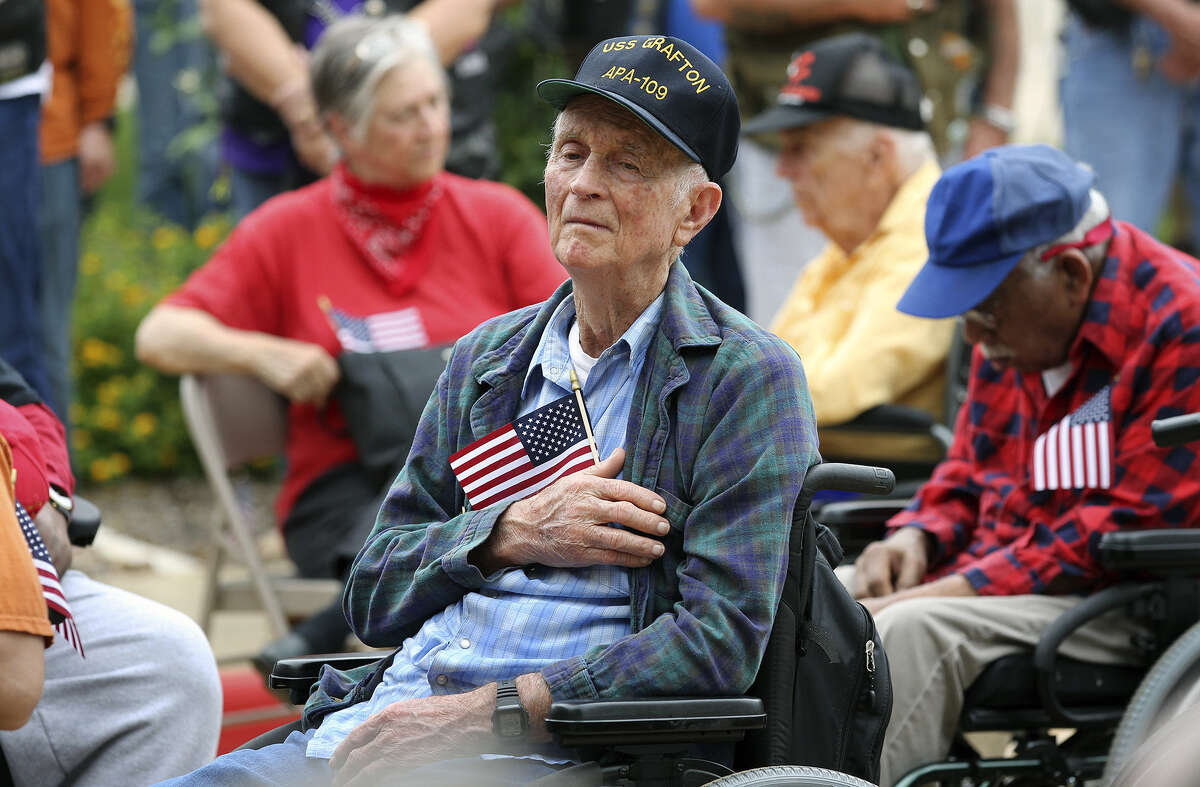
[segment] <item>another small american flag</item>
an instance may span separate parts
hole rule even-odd
[[[361,317],[354,316],[330,306],[327,311],[333,323],[338,339],[346,351],[360,353],[384,352],[425,347],[429,345],[428,337],[418,309],[413,307]]]
[[[1109,488],[1111,484],[1111,384],[1094,395],[1074,412],[1066,416],[1035,441],[1033,460],[1034,488],[1039,491],[1045,490],[1091,488]]]
[[[59,577],[41,535],[24,507],[19,502],[15,505],[17,518],[31,553],[49,612],[50,620],[59,634],[83,657],[84,651],[80,637],[64,593],[59,581]]]
[[[567,395],[549,403],[472,443],[450,457],[450,464],[472,507],[480,509],[499,503],[515,501],[530,496],[563,476],[593,465],[594,460],[575,396]]]

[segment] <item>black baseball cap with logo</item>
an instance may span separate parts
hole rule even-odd
[[[740,125],[739,112],[735,96],[726,76],[715,63],[689,43],[674,37],[655,35],[640,35],[608,39],[597,44],[582,62],[574,79],[550,79],[540,82],[536,89],[541,98],[561,110],[575,97],[586,94],[602,96],[626,108],[693,160],[703,165],[709,176],[716,179],[727,173],[736,158]]]
[[[742,133],[755,135],[803,127],[837,116],[845,116],[902,129],[923,130],[922,93],[919,81],[913,71],[892,56],[877,38],[863,33],[850,33],[819,40],[796,52],[788,67],[787,81],[781,89],[774,106],[744,124]]]

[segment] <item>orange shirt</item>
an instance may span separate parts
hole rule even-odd
[[[0,435],[0,630],[19,632],[52,639],[54,633],[48,618],[47,610],[28,547],[16,519],[13,492],[13,461],[9,446],[4,437]]]
[[[83,126],[109,117],[114,109],[117,87],[129,64],[133,32],[130,0],[47,0],[47,39],[49,58],[53,66],[53,80],[50,98],[43,106],[40,134],[42,163],[54,163],[74,156],[77,152],[79,132]]]

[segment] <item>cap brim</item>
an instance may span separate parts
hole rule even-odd
[[[742,135],[753,136],[808,126],[825,120],[837,114],[834,110],[809,106],[794,106],[776,105],[744,123],[741,129]]]
[[[640,106],[621,95],[590,86],[573,80],[561,79],[547,79],[537,84],[536,91],[541,98],[561,111],[565,108],[571,99],[586,94],[594,94],[612,101],[627,109],[697,163],[704,163],[698,154],[676,134],[651,114]]]
[[[1024,254],[1020,252],[991,262],[965,267],[939,266],[928,260],[914,278],[897,304],[897,310],[913,316],[928,318],[946,318],[960,315],[970,310],[987,298],[1015,267]]]

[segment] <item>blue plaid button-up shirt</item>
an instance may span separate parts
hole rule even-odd
[[[592,647],[606,645],[630,633],[629,570],[617,566],[603,565],[572,569],[509,569],[486,579],[482,587],[430,618],[403,646],[370,699],[329,715],[308,744],[307,755],[326,759],[354,728],[393,702],[436,694],[461,693],[489,682],[539,670],[563,658],[580,655]],[[583,391],[601,458],[622,446],[634,392],[648,346],[661,317],[663,298],[661,294],[634,322],[614,345],[603,352],[583,382]],[[526,414],[571,392],[569,331],[576,314],[572,297],[561,302],[544,330],[525,379],[519,415]]]

